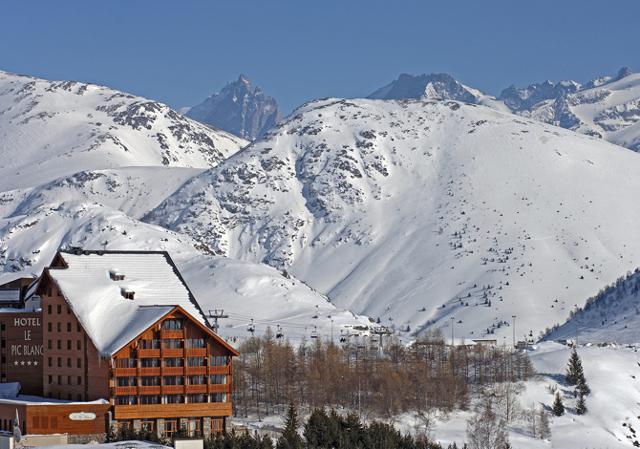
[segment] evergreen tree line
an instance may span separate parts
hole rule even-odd
[[[294,406],[290,405],[287,414],[286,424],[281,437],[274,443],[271,438],[257,435],[229,433],[212,438],[205,442],[205,449],[445,449],[441,444],[429,441],[424,437],[414,437],[402,434],[391,425],[375,421],[368,424],[363,423],[355,413],[344,416],[340,415],[333,410],[327,412],[323,409],[315,409],[304,424],[302,435],[298,432],[301,426]],[[456,443],[449,445],[446,449],[458,449]],[[466,444],[459,449],[467,449]]]
[[[565,377],[566,383],[570,386],[574,386],[574,395],[577,399],[575,412],[579,415],[587,414],[586,397],[592,392],[587,383],[581,360],[577,352],[577,348],[574,347],[569,360]],[[553,413],[557,416],[562,416],[565,412],[565,407],[560,392],[556,392],[555,398],[552,407]]]
[[[534,373],[527,355],[506,348],[477,345],[468,347],[448,345],[440,334],[435,333],[424,337],[407,347],[388,337],[383,345],[355,344],[341,345],[323,341],[318,338],[295,347],[290,342],[277,340],[269,331],[263,337],[251,337],[239,347],[241,355],[234,360],[234,414],[245,416],[252,414],[263,415],[284,413],[286,404],[293,402],[309,409],[333,407],[356,411],[362,416],[388,419],[407,411],[451,410],[468,407],[470,394],[475,387],[504,382],[515,382],[529,378]]]

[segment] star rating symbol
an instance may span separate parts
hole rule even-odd
[[[27,361],[27,365],[30,366],[32,365],[32,363],[29,359],[29,361]]]
[[[22,360],[20,363],[21,366],[24,366],[25,364],[24,360],[23,362]]]
[[[33,364],[34,366],[38,366],[38,361],[34,361]]]
[[[17,366],[19,365],[19,363],[16,359],[16,361],[14,361],[14,365]]]

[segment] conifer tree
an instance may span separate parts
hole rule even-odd
[[[288,410],[284,429],[280,438],[278,439],[276,447],[278,449],[303,449],[303,443],[302,439],[298,433],[299,422],[296,408],[294,404],[290,403]]]
[[[539,413],[538,422],[539,420],[539,437],[542,439],[549,439],[551,435],[550,423],[548,414],[544,408],[540,408]]]
[[[565,407],[564,406],[559,392],[556,392],[556,394],[552,409],[555,416],[561,416],[563,415],[565,411]]]
[[[581,415],[585,414],[587,411],[587,409],[585,401],[585,397],[580,391],[578,394],[578,399],[576,407],[576,414]]]

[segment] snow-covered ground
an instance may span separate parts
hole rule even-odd
[[[519,411],[509,427],[509,439],[513,449],[610,449],[634,447],[634,441],[640,441],[634,434],[640,430],[640,355],[636,348],[583,346],[578,349],[588,383],[592,391],[586,402],[588,410],[585,415],[576,415],[573,389],[565,384],[564,376],[571,349],[566,346],[551,342],[539,344],[529,353],[538,375],[523,384],[524,388],[519,397]],[[447,414],[437,413],[433,414],[434,424],[429,433],[431,437],[444,445],[454,442],[460,447],[466,440],[467,420],[473,416],[474,400],[469,411],[456,411]],[[521,412],[543,407],[550,413],[551,437],[546,440],[534,438],[530,426]],[[267,416],[258,421],[255,417],[233,419],[234,424],[264,431],[269,434],[275,429],[281,429],[284,421],[282,416]],[[407,413],[393,419],[392,424],[405,433],[425,432],[424,422],[415,414]],[[550,411],[556,388],[561,392],[567,412],[561,417],[553,416]]]

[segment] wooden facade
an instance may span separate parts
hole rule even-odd
[[[2,345],[2,362],[0,369],[4,382],[21,382],[23,394],[41,395],[51,402],[16,403],[15,408],[0,400],[0,429],[4,429],[17,412],[23,420],[23,431],[30,433],[104,434],[111,428],[123,427],[156,432],[160,437],[169,438],[180,429],[193,436],[205,436],[224,431],[227,417],[231,415],[232,357],[239,354],[207,326],[195,318],[179,305],[164,307],[156,321],[145,324],[146,329],[114,353],[100,353],[55,280],[45,271],[36,290],[41,300],[41,311],[0,314]],[[95,415],[94,419],[76,420],[69,418],[75,413]],[[65,269],[63,259],[58,255],[52,263],[52,268]],[[8,351],[19,352],[21,357],[8,358]]]

